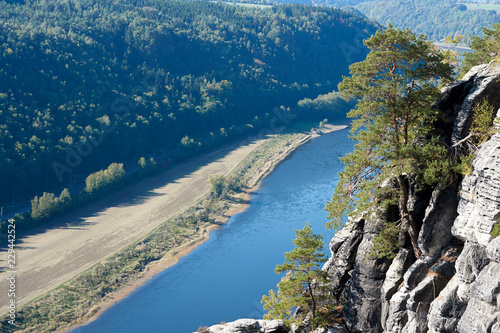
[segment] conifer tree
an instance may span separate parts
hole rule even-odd
[[[469,45],[474,52],[468,52],[464,54],[464,57],[460,71],[462,76],[464,75],[474,66],[490,62],[492,60],[500,56],[500,24],[494,22],[491,29],[483,27],[483,37],[472,36]]]
[[[356,107],[348,113],[348,117],[354,118],[351,130],[354,140],[358,141],[354,151],[342,158],[346,168],[339,174],[340,179],[332,199],[327,205],[330,221],[326,227],[340,228],[342,216],[356,208],[359,212],[368,211],[376,211],[378,206],[389,204],[398,205],[400,218],[398,222],[404,232],[408,232],[416,257],[420,254],[417,244],[419,225],[408,208],[409,182],[419,180],[425,183],[432,183],[440,180],[447,171],[446,148],[432,132],[432,126],[439,116],[438,110],[431,107],[438,95],[437,80],[451,80],[452,67],[444,62],[444,57],[423,35],[417,36],[408,29],[404,30],[395,29],[390,25],[386,30],[380,31],[364,42],[370,51],[365,60],[350,66],[351,77],[343,77],[343,81],[339,84],[339,90],[345,100],[358,99]]]
[[[283,319],[289,327],[291,323],[303,321],[306,316],[310,316],[312,324],[316,327],[322,323],[322,317],[318,315],[318,310],[325,302],[331,293],[327,284],[328,280],[328,274],[319,266],[327,260],[324,251],[322,251],[324,244],[321,234],[314,234],[308,221],[302,230],[295,230],[296,238],[292,243],[296,246],[292,251],[284,253],[286,261],[281,265],[277,265],[275,271],[278,274],[286,272],[286,276],[277,284],[278,291],[269,290],[269,296],[264,295],[261,301],[264,305],[264,309],[269,313],[263,317],[266,319]],[[301,311],[294,316],[292,312],[300,306]]]

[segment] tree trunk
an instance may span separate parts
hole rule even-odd
[[[402,226],[404,230],[408,230],[412,248],[415,256],[415,258],[419,258],[422,253],[418,246],[418,240],[419,228],[412,214],[408,210],[407,204],[409,195],[408,194],[408,186],[406,181],[405,176],[401,175],[397,177],[397,178],[401,193],[399,203],[399,209],[401,217],[402,222]]]
[[[309,292],[311,299],[312,307],[311,305],[312,318],[315,318],[316,304],[315,298],[314,297],[312,288],[311,283],[312,282],[308,281],[308,286]]]

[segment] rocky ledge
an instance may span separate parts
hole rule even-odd
[[[386,260],[367,260],[366,255],[372,247],[371,240],[383,226],[385,221],[379,218],[350,220],[344,229],[333,238],[330,245],[332,256],[324,267],[330,274],[337,295],[345,304],[343,311],[347,327],[354,332],[402,332],[406,333],[459,332],[464,333],[479,332],[500,333],[500,323],[500,237],[493,239],[490,233],[500,214],[500,133],[496,132],[490,140],[481,145],[473,162],[472,172],[459,183],[453,184],[445,189],[437,188],[412,193],[410,204],[413,214],[420,217],[421,225],[418,242],[422,255],[416,261],[408,249],[401,249],[391,263]],[[463,79],[443,91],[444,98],[435,104],[448,116],[448,122],[442,124],[441,130],[449,134],[450,147],[458,143],[468,135],[474,105],[485,98],[498,110],[500,106],[500,67],[491,64],[474,67]]]
[[[285,333],[286,331],[281,320],[267,320],[245,319],[240,319],[233,322],[222,324],[214,325],[210,327],[204,328],[200,328],[197,332],[206,333]]]

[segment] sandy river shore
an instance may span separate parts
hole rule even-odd
[[[239,142],[193,159],[181,165],[176,166],[90,205],[72,212],[17,240],[16,259],[16,301],[18,308],[23,305],[46,293],[136,241],[142,238],[168,219],[186,210],[209,191],[208,176],[217,173],[228,174],[251,152],[269,138],[257,140]],[[177,250],[176,255],[155,263],[141,279],[117,292],[101,304],[100,310],[91,320],[117,301],[127,295],[154,275],[176,263],[178,259],[209,238],[209,229],[197,244],[185,245]],[[251,178],[248,185],[255,189],[263,177],[273,170],[275,166],[297,147],[320,134],[314,133],[305,133],[295,139],[287,147],[286,151],[281,151]],[[6,251],[1,251],[0,259],[0,292],[6,295],[8,290],[7,255]],[[0,297],[0,316],[7,312],[7,297]],[[345,126],[328,126],[320,132],[325,133],[345,128]],[[226,218],[246,208],[243,204],[231,211]]]

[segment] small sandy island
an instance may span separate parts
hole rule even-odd
[[[208,177],[216,173],[228,174],[254,150],[270,138],[249,141],[246,140],[220,149],[214,152],[200,156],[127,188],[104,199],[68,214],[17,240],[16,257],[17,255],[16,300],[18,308],[43,295],[121,250],[130,244],[144,237],[168,219],[185,211],[209,192]],[[91,318],[84,318],[86,323],[96,318],[102,311],[127,295],[154,275],[176,263],[179,258],[193,250],[207,239],[212,228],[207,228],[197,242],[182,245],[174,253],[148,266],[146,272],[141,278],[106,297]],[[273,170],[276,165],[298,146],[317,136],[347,127],[327,125],[323,128],[296,136],[292,142],[287,143],[285,149],[280,149],[272,159],[266,160],[255,174],[247,181],[247,185],[254,190],[265,176]],[[5,250],[0,253],[0,289],[4,294],[8,290],[7,271],[7,254]],[[0,302],[0,315],[7,313],[7,298],[1,297]],[[232,208],[224,219],[246,208],[244,203]]]

